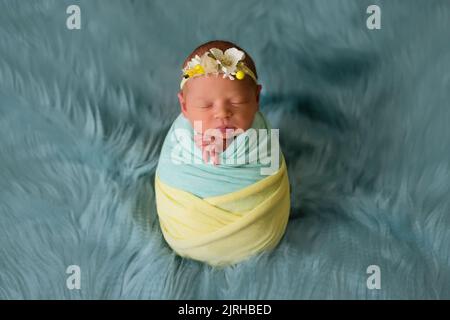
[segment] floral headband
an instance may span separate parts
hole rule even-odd
[[[194,77],[209,74],[216,74],[223,73],[223,78],[227,77],[231,80],[237,79],[240,80],[244,79],[247,74],[257,83],[257,79],[252,70],[247,67],[243,61],[245,57],[245,53],[232,46],[224,52],[221,50],[216,48],[212,48],[200,57],[197,55],[189,61],[183,70],[183,78],[180,84],[180,88],[182,89],[187,80]]]

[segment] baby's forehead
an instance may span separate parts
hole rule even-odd
[[[195,96],[227,96],[244,95],[251,94],[254,90],[253,86],[246,81],[248,79],[238,80],[236,79],[232,80],[223,78],[220,74],[219,76],[203,76],[189,80],[183,88],[183,92],[190,95]]]
[[[251,93],[250,88],[234,90],[233,89],[227,90],[203,90],[205,89],[194,87],[196,88],[189,88],[186,94],[190,99],[195,100],[207,100],[222,99],[240,97],[248,97]]]

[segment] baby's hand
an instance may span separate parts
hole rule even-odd
[[[198,147],[202,150],[202,157],[204,162],[207,163],[212,160],[213,165],[219,164],[219,154],[223,151],[223,147],[224,141],[213,136],[209,136],[203,135],[199,133],[195,133],[194,137],[194,141]]]
[[[216,165],[220,163],[219,158],[219,154],[220,152],[218,147],[213,143],[210,144],[206,146],[205,146],[202,152],[203,159],[205,163],[208,163],[210,158],[212,161],[213,165]]]

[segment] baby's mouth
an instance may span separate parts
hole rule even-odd
[[[219,130],[220,130],[221,134],[225,137],[229,136],[233,136],[235,131],[236,131],[236,127],[228,126],[222,126],[215,128]]]

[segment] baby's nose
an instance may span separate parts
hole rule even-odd
[[[222,105],[218,105],[216,110],[215,117],[218,119],[227,118],[231,117],[232,113],[230,109],[227,105],[223,104]]]

